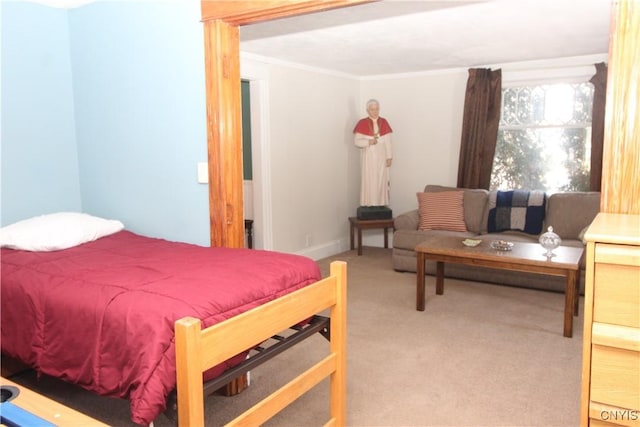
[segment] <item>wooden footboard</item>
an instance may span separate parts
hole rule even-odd
[[[175,327],[177,375],[178,413],[179,426],[204,426],[204,401],[202,383],[202,372],[268,339],[272,336],[326,309],[330,309],[331,325],[329,354],[322,360],[231,421],[228,425],[260,425],[272,417],[324,379],[330,376],[330,417],[326,426],[344,426],[346,422],[346,299],[347,267],[345,262],[336,261],[331,264],[330,276],[304,288],[222,322],[202,330],[200,320],[190,317],[178,320]]]

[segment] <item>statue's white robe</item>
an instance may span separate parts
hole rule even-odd
[[[361,156],[361,181],[360,206],[389,206],[389,187],[390,183],[389,174],[390,168],[386,163],[388,159],[392,159],[392,152],[391,148],[392,138],[392,133],[388,133],[382,136],[378,137],[378,143],[371,146],[369,141],[374,137],[355,132],[355,147],[360,148]],[[377,122],[374,127],[374,133],[378,133]]]

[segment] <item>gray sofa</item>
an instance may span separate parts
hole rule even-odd
[[[418,209],[398,215],[394,221],[393,249],[392,254],[393,268],[398,271],[416,272],[416,256],[414,248],[430,234],[457,235],[462,240],[469,238],[488,240],[505,240],[537,243],[539,236],[517,231],[505,231],[497,233],[487,233],[489,191],[481,189],[464,189],[463,202],[464,219],[468,232],[459,232],[440,230],[419,230],[419,213]],[[600,192],[567,192],[553,194],[547,197],[543,233],[549,225],[562,238],[562,245],[571,246],[583,246],[581,235],[594,219],[600,208]],[[506,271],[455,264],[445,264],[445,277],[564,292],[565,284],[563,278],[536,274]],[[426,185],[424,192],[452,191],[461,189],[436,185]],[[585,254],[581,260],[580,279],[581,294],[584,292],[584,278]],[[427,261],[425,267],[427,275],[435,275],[435,262]]]

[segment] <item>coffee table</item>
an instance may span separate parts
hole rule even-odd
[[[573,316],[577,316],[579,300],[579,282],[578,278],[579,262],[583,252],[583,248],[560,246],[554,250],[555,257],[547,258],[544,254],[545,250],[538,244],[519,242],[515,242],[511,251],[498,251],[490,247],[490,241],[484,241],[475,247],[468,247],[463,244],[461,238],[450,236],[430,236],[415,248],[417,259],[416,309],[423,312],[425,308],[425,260],[431,260],[436,261],[436,295],[442,295],[444,290],[444,262],[472,265],[498,269],[528,272],[565,277],[566,281],[565,294],[564,325],[564,337],[572,337],[573,321]]]

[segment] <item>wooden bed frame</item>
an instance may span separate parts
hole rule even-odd
[[[228,425],[260,425],[271,418],[324,379],[330,376],[330,418],[325,426],[344,426],[346,422],[346,301],[347,267],[345,262],[337,261],[331,263],[329,276],[313,284],[203,330],[199,319],[189,317],[178,320],[175,325],[178,422],[180,427],[204,425],[204,397],[202,375],[204,371],[248,349],[256,346],[282,331],[303,322],[326,309],[330,309],[331,328],[329,354],[322,360],[231,421]]]

